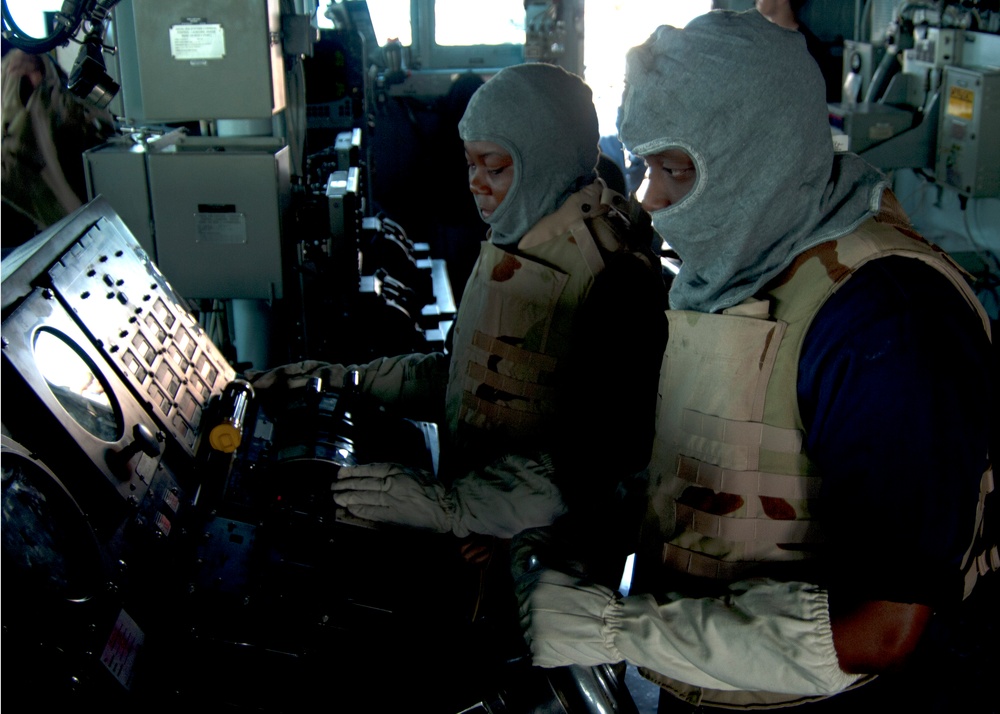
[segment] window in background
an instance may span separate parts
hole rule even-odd
[[[622,95],[626,53],[628,49],[642,43],[659,25],[685,26],[691,19],[712,10],[712,0],[672,0],[668,3],[661,0],[587,0],[585,7],[585,40],[584,49],[585,79],[594,92],[594,99],[598,112],[602,137],[617,135],[616,123],[617,111]]]
[[[380,46],[384,46],[388,39],[397,38],[404,47],[412,43],[410,8],[410,0],[369,0],[368,6],[376,38]]]
[[[410,15],[410,0],[370,0],[367,4],[376,38],[380,47],[384,45],[389,38],[396,38],[404,45],[412,45],[412,37]],[[317,15],[317,25],[321,28],[329,29],[333,27],[333,23],[325,14],[329,5],[335,3],[335,0],[320,0]]]
[[[62,0],[7,0],[6,4],[11,16],[23,33],[35,38],[42,38],[49,35],[45,21],[45,12],[58,12],[62,6]]]
[[[465,0],[435,0],[434,16],[435,28],[435,43],[444,46],[463,46],[474,45],[523,44],[525,40],[525,12],[523,0],[493,0],[488,3]]]

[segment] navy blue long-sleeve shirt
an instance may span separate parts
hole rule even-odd
[[[806,433],[806,451],[823,476],[822,521],[832,544],[830,587],[844,603],[856,599],[922,603],[938,608],[958,603],[963,589],[958,566],[971,540],[981,475],[987,464],[988,444],[996,418],[996,379],[989,342],[980,320],[941,273],[917,260],[894,256],[866,264],[823,306],[806,336],[800,360],[797,389]]]

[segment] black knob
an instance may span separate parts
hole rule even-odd
[[[113,473],[124,480],[128,479],[131,475],[128,469],[128,463],[140,451],[151,457],[159,455],[161,451],[160,444],[151,431],[144,424],[138,423],[133,426],[133,441],[125,447],[119,451],[113,451],[109,449],[106,455],[106,460]]]

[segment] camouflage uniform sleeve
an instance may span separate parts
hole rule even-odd
[[[361,372],[361,390],[385,405],[391,406],[412,418],[439,421],[443,414],[444,393],[447,382],[448,358],[441,352],[427,354],[418,353],[379,358],[365,365],[344,365],[311,360],[294,363],[263,371],[249,370],[245,376],[257,392],[273,389],[294,389],[304,386],[312,379],[321,379],[323,389],[340,389],[345,376],[351,369]]]

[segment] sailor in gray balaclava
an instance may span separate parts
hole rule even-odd
[[[362,517],[466,535],[476,533],[508,537],[524,529],[548,524],[566,510],[607,504],[621,478],[642,469],[648,459],[659,361],[665,340],[664,291],[659,266],[648,250],[632,250],[623,210],[628,203],[597,178],[599,127],[590,88],[577,76],[557,66],[538,63],[506,67],[483,84],[472,97],[459,126],[468,159],[470,189],[489,228],[456,317],[444,393],[447,467],[443,483],[399,465],[369,465],[343,470],[334,488],[337,502]],[[580,443],[594,444],[611,456],[596,469],[591,453],[579,450]],[[623,366],[612,385],[594,381],[614,365]]]
[[[666,690],[699,708],[785,706],[842,692],[902,663],[914,652],[933,610],[956,607],[977,575],[967,564],[988,467],[992,382],[988,319],[957,265],[915,233],[881,173],[853,154],[834,154],[821,75],[798,32],[779,27],[757,14],[716,11],[695,19],[685,28],[662,27],[627,56],[626,85],[619,120],[620,137],[629,151],[647,158],[649,189],[642,202],[659,234],[683,260],[670,292],[669,337],[661,369],[647,511],[629,596],[623,597],[574,573],[532,570],[518,583],[522,619],[536,666],[628,662]]]
[[[542,218],[554,212],[572,193],[595,181],[598,156],[599,127],[590,88],[578,77],[556,66],[538,63],[515,66],[502,70],[475,92],[459,124],[460,137],[466,142],[493,142],[503,147],[513,160],[513,180],[502,206],[485,220],[492,228],[491,242],[507,246],[515,243]]]
[[[801,34],[776,27],[754,12],[751,17],[717,13],[692,22],[682,31],[663,26],[642,45],[630,51],[618,133],[629,150],[641,156],[654,155],[672,147],[685,151],[694,161],[698,181],[686,201],[674,208],[651,211],[655,230],[681,255],[682,267],[670,290],[672,307],[712,312],[731,306],[754,293],[806,248],[847,233],[877,211],[886,179],[854,154],[834,154],[820,70],[807,53]]]

